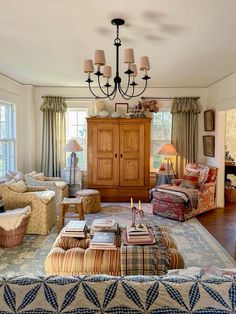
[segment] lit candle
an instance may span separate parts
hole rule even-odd
[[[136,77],[137,75],[137,68],[136,64],[131,64],[130,66],[130,70],[134,72],[130,75]]]
[[[141,201],[139,199],[139,210],[141,210]]]
[[[108,78],[110,78],[112,74],[112,71],[111,66],[105,65],[103,71],[103,77]]]
[[[131,198],[131,209],[134,207],[133,202],[133,198]]]
[[[127,48],[126,50],[125,48],[123,55],[123,59],[124,63],[134,63],[134,53],[133,49],[129,48]]]
[[[94,72],[94,68],[92,60],[88,60],[88,59],[84,61],[84,72],[86,73],[90,73]]]
[[[105,65],[106,61],[105,60],[105,55],[104,50],[97,50],[95,51],[94,60],[94,64],[97,65]]]
[[[149,59],[147,56],[143,56],[141,57],[140,66],[140,70],[142,71],[146,70],[150,70],[150,66]]]

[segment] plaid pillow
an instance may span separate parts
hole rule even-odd
[[[197,175],[186,175],[188,174],[184,175],[183,180],[184,181],[182,181],[180,186],[182,187],[189,188],[197,189],[198,187],[198,180],[199,176]]]

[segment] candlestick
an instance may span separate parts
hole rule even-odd
[[[131,209],[134,207],[133,202],[133,198],[131,198]]]

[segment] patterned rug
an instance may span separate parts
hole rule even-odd
[[[186,267],[193,266],[216,266],[222,268],[236,268],[236,262],[205,228],[200,224],[198,220],[194,218],[184,222],[179,222],[153,215],[151,211],[153,205],[149,204],[143,204],[143,208],[145,212],[145,219],[147,223],[154,223],[158,225],[165,225],[171,229],[172,235],[176,242],[178,247],[184,258]],[[17,274],[30,275],[44,275],[44,261],[54,242],[57,236],[57,231],[55,226],[51,233],[47,236],[27,235],[24,240],[23,244],[17,247],[9,249],[0,248],[0,274],[11,275]],[[104,203],[100,212],[96,214],[86,214],[86,221],[90,226],[93,219],[105,217],[113,218],[122,225],[125,225],[131,221],[131,214],[129,208],[129,204],[124,203],[120,204],[114,204]]]

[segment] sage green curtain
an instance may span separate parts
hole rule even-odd
[[[186,163],[193,162],[197,162],[198,146],[198,116],[201,111],[201,108],[197,98],[193,97],[186,97],[182,98],[174,98],[171,110],[172,116],[172,132],[171,141],[176,149],[178,154],[176,158],[176,169],[177,177],[181,178],[183,176]]]
[[[61,169],[65,167],[65,156],[64,149],[66,142],[66,132],[65,117],[65,113],[67,109],[67,105],[63,97],[52,96],[48,96],[44,98],[43,103],[40,108],[43,113],[43,123],[42,146],[41,167],[41,171],[47,176],[61,176]]]

